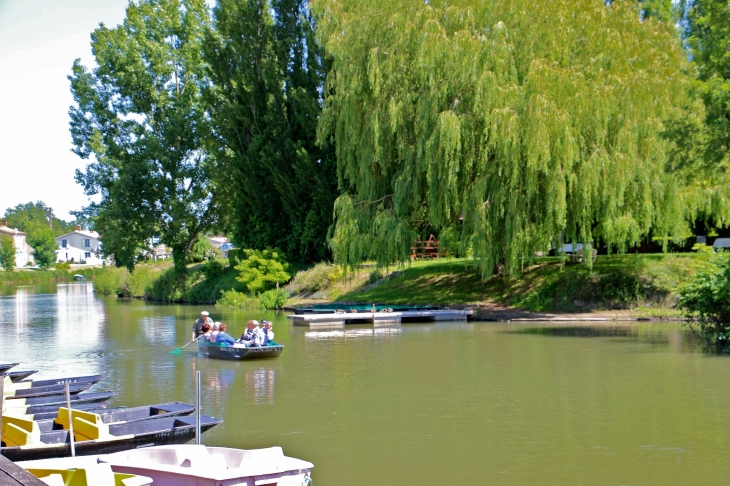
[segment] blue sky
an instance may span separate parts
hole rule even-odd
[[[86,66],[93,64],[90,46],[90,33],[102,22],[109,26],[118,25],[123,19],[127,0],[0,0],[0,213],[4,213],[5,208],[30,201],[42,200],[54,209],[57,216],[66,219],[71,219],[67,212],[88,204],[88,200],[74,180],[74,169],[85,166],[84,162],[70,151],[71,141],[68,129],[68,108],[73,102],[67,78],[74,60],[79,57]]]

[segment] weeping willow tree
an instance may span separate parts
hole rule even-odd
[[[663,120],[682,111],[686,104],[687,62],[675,29],[665,21],[643,16],[637,2],[589,0],[428,0],[313,0],[319,20],[318,37],[333,60],[319,132],[321,141],[335,139],[341,195],[337,200],[330,244],[337,262],[355,264],[370,256],[383,265],[407,260],[413,240],[428,231],[455,239],[463,251],[470,251],[484,276],[503,266],[505,272],[515,271],[522,259],[565,241],[605,244],[622,251],[649,235],[673,235],[683,227],[683,209],[675,178],[668,169]]]

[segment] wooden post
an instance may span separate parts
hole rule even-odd
[[[4,382],[5,374],[2,375],[2,380],[0,380],[0,434],[1,436],[2,426],[3,409],[4,403]]]
[[[71,451],[71,456],[75,458],[75,441],[73,429],[73,418],[71,408],[70,399],[69,384],[67,380],[65,383],[65,393],[67,409],[69,425],[69,435]]]
[[[196,411],[195,434],[195,444],[200,445],[201,443],[201,378],[201,371],[197,369],[196,374]]]

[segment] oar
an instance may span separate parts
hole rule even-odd
[[[194,343],[192,342],[197,342],[197,338],[195,341],[188,342],[188,343],[179,348],[175,350],[170,352],[169,354],[174,354],[178,355],[181,354],[181,350],[183,349],[190,344]]]

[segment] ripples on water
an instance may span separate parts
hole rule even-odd
[[[193,402],[195,370],[203,371],[203,412],[223,418],[226,422],[203,436],[205,444],[247,448],[281,445],[288,454],[314,462],[317,485],[475,484],[536,485],[615,485],[722,484],[726,481],[730,399],[730,362],[726,357],[700,353],[698,342],[677,323],[614,323],[591,325],[492,323],[444,323],[314,329],[290,327],[284,315],[210,309],[215,319],[229,323],[231,335],[240,335],[248,318],[274,320],[276,339],[287,347],[278,361],[232,362],[199,359],[187,347],[179,357],[168,353],[188,341],[191,325],[203,307],[95,298],[91,283],[0,288],[0,362],[15,361],[40,370],[37,376],[102,373],[106,377],[95,389],[114,389],[120,394],[111,406],[149,404],[175,400]]]

